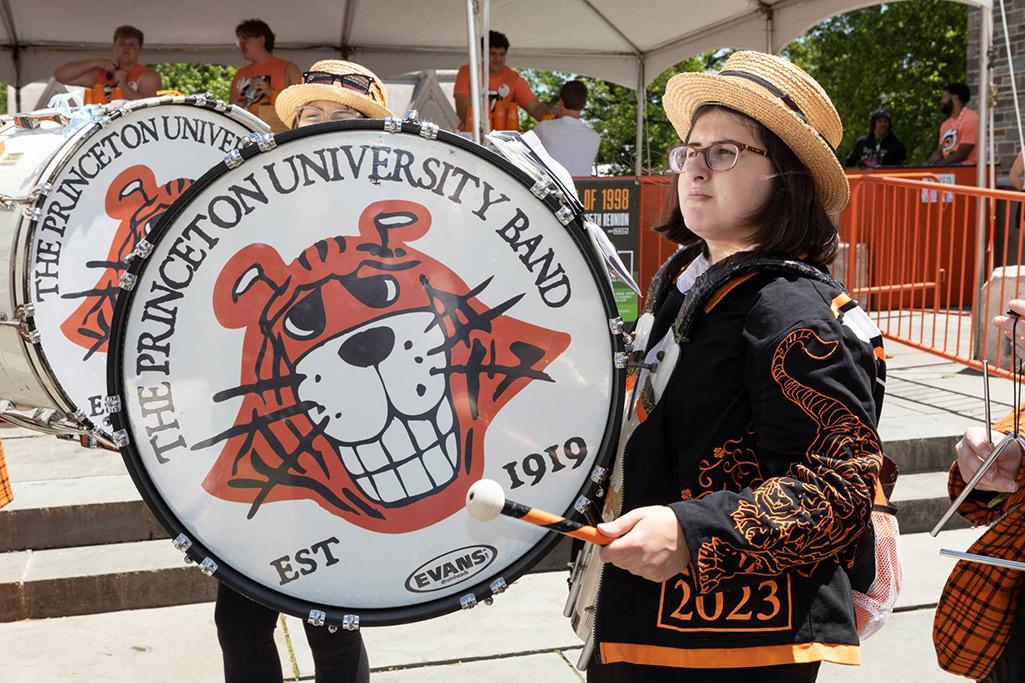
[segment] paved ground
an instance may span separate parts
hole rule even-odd
[[[419,623],[364,631],[376,682],[403,683],[426,681],[502,681],[569,682],[583,680],[574,667],[580,645],[561,614],[565,593],[564,572],[524,576],[491,605]],[[0,624],[0,652],[3,683],[34,683],[38,681],[194,681],[201,683],[222,680],[211,602]],[[828,683],[859,681],[908,681],[924,683],[956,680],[936,668],[931,641],[932,610],[952,563],[938,555],[939,547],[966,548],[980,531],[963,529],[943,532],[938,540],[921,533],[904,535],[905,587],[896,613],[883,631],[863,643],[863,667],[824,666],[819,680]],[[890,342],[888,398],[880,431],[885,442],[911,442],[936,437],[954,438],[983,416],[980,374]],[[280,627],[277,633],[285,672],[298,671],[299,680],[312,680],[312,666],[300,621],[289,617],[286,622],[295,654],[294,670]],[[906,498],[918,487],[928,495],[942,495],[942,476],[928,473],[902,478]],[[1005,380],[993,380],[994,418],[1011,408],[1011,384]],[[50,473],[63,462],[57,452],[44,448],[35,466]],[[117,460],[99,458],[93,476],[117,476]],[[18,456],[26,468],[31,467],[32,456]]]

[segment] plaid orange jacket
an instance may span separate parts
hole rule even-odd
[[[1022,572],[973,562],[959,561],[949,576],[938,604],[934,621],[933,639],[939,665],[948,672],[978,680],[987,677],[1003,653],[1011,633],[1021,586]],[[969,552],[994,557],[1025,562],[1025,468],[1017,476],[1019,490],[999,505],[989,504],[996,494],[985,492],[974,493],[958,508],[958,513],[975,525],[991,524],[990,528],[970,547]],[[952,501],[966,486],[955,461],[948,476],[948,492]]]
[[[2,443],[0,443],[0,508],[12,501],[13,495],[4,457]]]

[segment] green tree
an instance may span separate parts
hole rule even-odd
[[[870,112],[882,106],[892,114],[894,131],[908,149],[908,164],[921,164],[937,146],[938,128],[944,117],[937,108],[944,84],[966,81],[967,9],[965,5],[945,0],[916,0],[875,6],[835,16],[823,22],[787,47],[784,54],[814,77],[831,96],[843,122],[844,138],[837,151],[841,160],[845,160],[857,138],[868,133]]]
[[[208,92],[220,99],[228,101],[230,94],[230,85],[238,67],[233,65],[174,63],[151,64],[150,66],[162,76],[164,88],[177,90],[185,94]]]

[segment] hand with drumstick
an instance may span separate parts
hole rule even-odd
[[[988,437],[989,427],[980,427],[969,428],[955,447],[958,468],[963,479],[967,482],[973,477],[987,457],[993,452],[994,446]],[[976,486],[976,490],[1012,493],[1018,489],[1015,481],[1021,465],[1022,449],[1020,443],[1016,442],[1007,447]],[[1013,299],[1008,302],[1008,313],[993,317],[992,323],[1008,337],[1015,346],[1015,355],[1020,359],[1025,358],[1025,326],[1020,319],[1025,316],[1025,300]],[[998,431],[1008,431],[1013,425],[1014,412],[996,425]],[[1016,411],[1022,410],[1017,406]]]
[[[690,554],[683,531],[673,510],[667,506],[648,506],[631,510],[614,521],[598,525],[598,530],[604,535],[614,539],[600,549],[599,555],[601,560],[615,565],[640,577],[656,582],[662,582],[683,571],[690,562]]]

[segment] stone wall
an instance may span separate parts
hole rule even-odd
[[[993,17],[993,34],[994,56],[992,82],[996,87],[996,103],[994,109],[994,143],[996,160],[1000,165],[999,173],[1006,174],[1019,147],[1016,119],[1010,81],[1008,64],[999,4],[999,0],[994,0]],[[1016,83],[1019,93],[1019,104],[1025,115],[1025,0],[1004,0],[1006,16],[1008,21],[1012,55],[1016,73]],[[968,14],[968,46],[967,53],[968,83],[972,93],[971,108],[978,110],[978,60],[979,44],[978,40],[980,9],[969,9]]]

